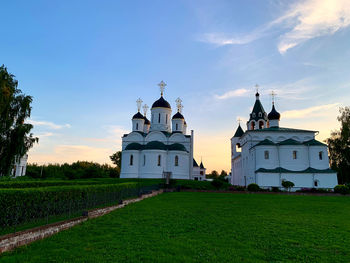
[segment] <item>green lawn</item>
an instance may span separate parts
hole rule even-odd
[[[345,196],[300,196],[252,194],[182,193],[166,193],[128,206],[96,219],[88,221],[78,226],[26,247],[20,248],[11,253],[0,256],[0,262],[289,262],[350,262],[350,198]]]

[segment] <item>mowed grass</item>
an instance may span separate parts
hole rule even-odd
[[[0,256],[0,262],[350,262],[350,198],[345,196],[306,196],[286,195],[199,193],[182,192],[178,193],[165,193],[115,211],[105,216],[92,220],[48,238]]]

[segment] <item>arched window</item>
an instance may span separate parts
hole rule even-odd
[[[161,114],[159,112],[158,119],[158,123],[160,123]]]
[[[161,155],[158,155],[158,166],[161,166]]]
[[[178,156],[176,154],[175,159],[175,166],[178,166],[179,160]]]
[[[255,118],[256,116],[256,114],[254,113],[252,113],[252,117]]]
[[[251,130],[254,130],[255,128],[255,122],[253,120],[251,123]]]
[[[237,143],[236,146],[236,152],[239,152],[237,153],[241,152],[241,147],[239,143]]]
[[[145,166],[146,162],[146,155],[144,155],[143,158],[143,166]]]
[[[262,113],[260,111],[258,114],[259,117],[262,117]]]
[[[130,166],[133,166],[133,155],[130,155]]]
[[[265,159],[269,159],[269,151],[264,151],[264,157]]]
[[[178,123],[176,123],[176,132],[178,129]]]
[[[136,130],[138,130],[138,123],[136,123]]]
[[[259,121],[259,129],[262,129],[264,126],[264,122],[263,121]]]
[[[168,122],[168,115],[166,113],[166,125]]]
[[[293,159],[297,159],[297,151],[293,151]]]
[[[314,186],[317,187],[318,187],[318,180],[315,180],[314,182]]]
[[[321,150],[319,153],[319,160],[323,160],[323,152]]]

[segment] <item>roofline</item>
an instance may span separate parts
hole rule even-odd
[[[170,107],[171,108],[167,107],[153,107],[150,109],[158,109],[156,108],[165,109],[173,109]]]

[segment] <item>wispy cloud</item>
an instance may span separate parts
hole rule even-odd
[[[261,33],[263,32],[253,32],[253,33],[245,35],[237,36],[231,36],[226,34],[220,33],[208,33],[204,34],[198,38],[199,41],[216,45],[217,46],[233,45],[237,45],[246,44],[252,42],[261,37]]]
[[[259,88],[259,92],[261,96],[270,96],[272,91],[280,98],[291,100],[305,100],[310,98],[305,95],[315,89],[314,84],[310,83],[311,79],[305,78],[294,82],[288,83],[272,83],[264,84]],[[253,87],[249,88],[246,87],[242,88],[230,90],[220,95],[217,94],[213,97],[219,100],[223,100],[238,97],[249,97],[254,96],[255,92],[255,88]]]
[[[338,31],[350,25],[350,4],[348,0],[307,0],[300,1],[295,4],[290,6],[287,11],[277,18],[256,29],[249,33],[239,35],[219,33],[209,33],[203,34],[198,40],[218,46],[247,44],[272,33],[272,29],[286,29],[285,33],[281,35],[277,47],[279,52],[283,54],[292,48],[306,41],[314,38],[333,34]]]
[[[54,136],[54,133],[50,132],[46,132],[44,133],[36,135],[40,138],[45,137],[49,137]]]
[[[30,119],[32,120],[28,120],[28,124],[29,123],[35,126],[43,126],[52,129],[56,130],[64,128],[69,128],[72,126],[69,124],[63,124],[63,125],[52,123],[54,122],[42,121],[37,121]]]
[[[344,28],[350,25],[350,4],[348,0],[309,0],[300,2],[289,9],[284,15],[273,22],[274,24],[278,24],[287,22],[289,25],[293,25],[291,30],[283,35],[281,37],[278,47],[279,52],[283,54],[288,50],[308,40],[313,38],[332,34],[343,28]]]
[[[236,97],[241,97],[250,95],[251,91],[251,90],[244,88],[239,89],[231,90],[221,95],[215,95],[215,98],[221,100]]]
[[[317,106],[315,106],[299,110],[292,110],[283,112],[282,115],[283,119],[302,119],[316,117],[322,116],[326,114],[328,110],[333,109],[339,107],[340,103],[332,103],[334,104],[329,104]]]

